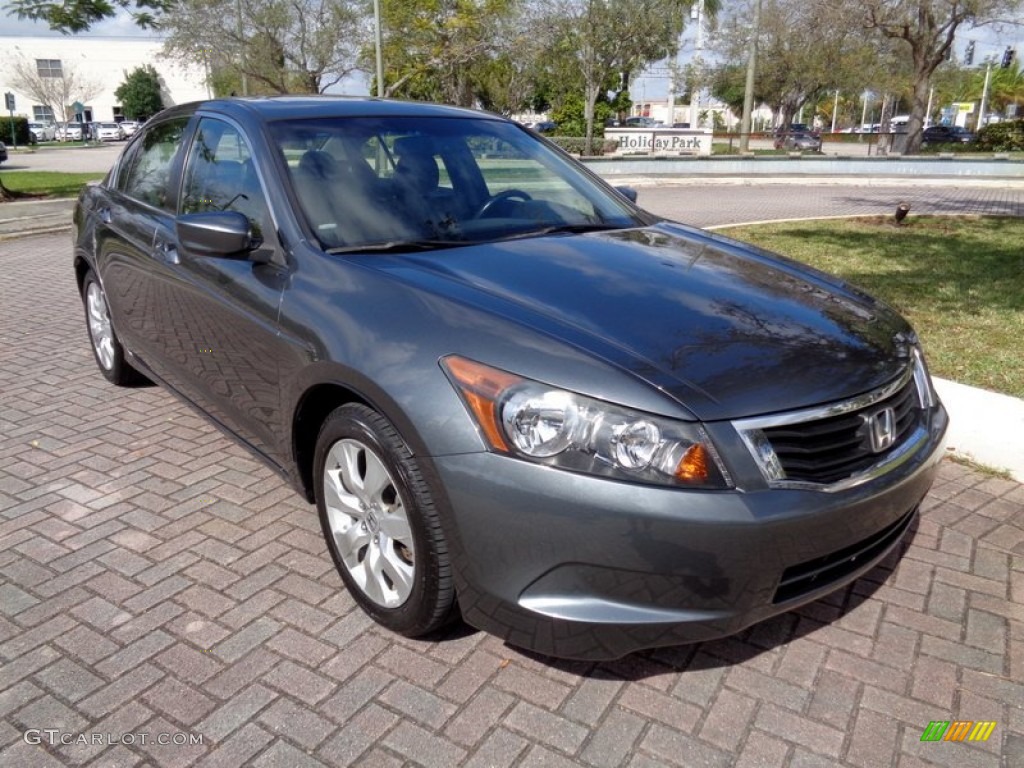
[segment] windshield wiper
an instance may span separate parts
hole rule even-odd
[[[511,235],[506,237],[498,238],[497,241],[520,239],[544,236],[554,234],[569,233],[573,234],[626,229],[630,228],[621,225],[605,223],[580,223],[576,224],[566,224],[554,225]]]
[[[399,240],[348,246],[343,246],[327,249],[325,253],[332,254],[374,252],[393,253],[414,252],[466,246],[472,244],[468,241],[458,240],[426,239],[422,240]]]

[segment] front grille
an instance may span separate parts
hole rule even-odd
[[[901,518],[877,533],[855,544],[824,556],[789,567],[784,571],[779,585],[773,598],[773,603],[787,602],[824,587],[839,580],[881,557],[901,538],[910,525],[917,511],[916,507]]]
[[[895,439],[886,451],[893,450],[904,442],[923,417],[914,376],[910,378],[892,395],[861,409],[825,418],[764,428],[763,433],[776,455],[788,481],[828,484],[843,480],[869,468],[879,460],[879,453],[873,450],[869,417],[890,407],[893,411]]]

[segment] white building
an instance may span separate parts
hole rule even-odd
[[[24,60],[35,66],[39,76],[62,77],[73,71],[76,78],[89,87],[78,93],[71,92],[69,107],[77,101],[84,106],[82,117],[85,122],[121,119],[121,106],[113,94],[124,81],[127,73],[140,66],[151,64],[160,76],[164,107],[209,98],[205,75],[201,67],[181,64],[164,56],[162,52],[163,41],[153,37],[39,36],[0,35],[0,91],[13,93],[15,97],[15,114],[46,122],[60,119],[60,115],[51,115],[48,108],[13,86],[13,63]]]

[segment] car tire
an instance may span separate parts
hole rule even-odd
[[[124,351],[111,322],[105,293],[94,271],[89,269],[84,277],[82,287],[82,296],[91,348],[98,367],[106,379],[117,386],[130,386],[144,383],[148,380],[126,361]]]
[[[414,456],[391,422],[379,413],[362,404],[347,404],[332,411],[320,430],[314,457],[315,494],[321,525],[330,554],[348,590],[360,607],[375,621],[393,631],[409,637],[423,636],[444,626],[454,615],[455,595],[449,555],[435,503]]]

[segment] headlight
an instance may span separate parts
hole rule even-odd
[[[441,362],[480,429],[481,434],[491,450],[559,468],[633,481],[694,488],[731,488],[729,476],[707,434],[699,424],[682,422],[636,411],[537,382],[460,357],[450,356]]]

